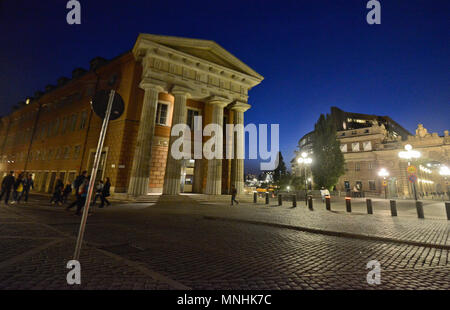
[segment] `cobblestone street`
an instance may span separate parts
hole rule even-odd
[[[28,205],[0,206],[0,289],[450,289],[450,222],[440,219],[420,220],[411,216],[393,218],[384,214],[365,215],[361,213],[349,214],[339,211],[327,212],[320,203],[312,212],[301,203],[294,209],[285,203],[281,206],[246,203],[231,208],[226,202],[199,202],[187,196],[184,202],[130,203],[115,202],[110,208],[98,209],[88,219],[85,237],[80,259],[82,286],[69,286],[66,282],[66,264],[72,257],[81,218],[59,207],[48,205],[46,197],[34,196]],[[368,285],[366,263],[375,259],[381,263],[381,285]]]

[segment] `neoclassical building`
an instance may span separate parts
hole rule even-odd
[[[91,170],[102,120],[91,111],[90,105],[91,99],[98,90],[114,88],[122,97],[125,103],[125,111],[121,117],[110,122],[99,167],[98,178],[111,177],[113,192],[137,196],[153,193],[175,195],[185,191],[217,195],[229,193],[231,186],[235,185],[239,193],[243,191],[244,177],[244,159],[183,159],[177,160],[170,156],[172,145],[177,138],[170,135],[171,127],[176,124],[186,124],[192,128],[194,116],[202,116],[202,127],[214,122],[219,125],[244,123],[244,113],[250,108],[248,92],[262,81],[263,77],[213,41],[144,34],[140,34],[132,50],[108,61],[99,57],[92,59],[89,70],[78,68],[73,71],[71,79],[63,77],[59,79],[56,85],[48,85],[44,92],[38,92],[17,105],[11,114],[1,117],[0,123],[1,171],[5,173],[10,170],[31,172],[34,176],[37,190],[48,192],[52,190],[56,179],[60,178],[66,183],[70,183],[83,170]],[[232,148],[238,154],[244,147],[244,138],[237,134]],[[202,137],[204,142],[211,137]],[[223,146],[227,143],[222,137]]]
[[[410,144],[413,148],[421,153],[421,157],[416,160],[410,160],[411,164],[416,166],[418,179],[416,189],[419,196],[430,196],[434,193],[441,192],[446,192],[450,190],[448,178],[440,174],[440,170],[443,166],[450,167],[450,138],[448,130],[444,131],[444,135],[440,136],[436,133],[429,133],[420,123],[414,135],[410,133],[400,125],[389,117],[347,112],[332,106],[331,113],[336,123],[337,134],[345,161],[345,174],[340,177],[336,188],[340,191],[351,191],[355,188],[368,194],[384,195],[383,180],[386,184],[386,194],[390,197],[397,197],[410,198],[414,196],[412,184],[408,178],[409,174],[407,170],[408,161],[399,157],[399,152],[404,150],[405,145]],[[310,153],[312,157],[313,131],[302,137],[299,141],[298,149],[295,156],[291,162],[293,173],[297,175],[305,174],[303,167],[296,161],[302,152]],[[385,179],[377,174],[383,168],[389,172],[389,176]]]

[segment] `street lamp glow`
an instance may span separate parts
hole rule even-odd
[[[443,176],[449,176],[450,174],[450,169],[446,166],[442,166],[440,169],[439,174]]]
[[[401,158],[410,160],[411,159],[416,158],[420,158],[421,157],[421,153],[419,151],[413,150],[411,145],[409,144],[405,145],[405,151],[402,151],[398,153],[398,156]]]
[[[381,168],[379,172],[378,173],[379,176],[381,177],[385,177],[389,176],[389,172],[384,168]]]
[[[304,158],[308,157],[307,156],[307,153],[306,152],[302,152],[301,156]]]

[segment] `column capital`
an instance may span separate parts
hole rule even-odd
[[[214,95],[212,96],[211,96],[206,99],[206,103],[215,106],[219,106],[217,107],[223,108],[227,106],[227,105],[232,101],[227,98],[219,96]]]
[[[231,104],[231,109],[240,112],[245,112],[252,107],[250,106],[252,105],[247,104],[249,103],[238,101],[234,101],[232,105]]]
[[[171,90],[171,94],[176,95],[184,95],[188,98],[190,98],[193,90],[187,87],[182,86],[178,85],[174,85]]]
[[[143,78],[140,83],[139,86],[141,89],[147,90],[151,89],[161,92],[165,91],[166,87],[166,83],[165,82],[149,78]]]

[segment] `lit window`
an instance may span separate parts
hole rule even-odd
[[[354,152],[358,152],[360,150],[359,143],[360,142],[356,142],[352,143],[352,151]]]
[[[340,148],[341,152],[347,152],[347,144],[344,144],[340,145]]]
[[[160,125],[167,125],[167,119],[168,109],[168,105],[166,104],[158,103],[156,117],[156,123]]]
[[[364,151],[368,151],[372,150],[371,141],[365,141],[367,142],[363,142],[363,147]]]

